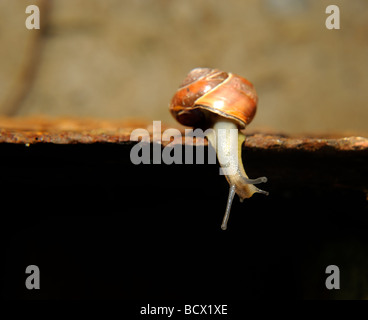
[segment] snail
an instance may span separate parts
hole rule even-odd
[[[203,129],[210,144],[216,151],[220,166],[233,174],[225,174],[230,187],[226,208],[221,227],[222,230],[226,230],[232,204],[235,194],[239,196],[241,202],[255,193],[267,194],[269,193],[258,188],[254,185],[267,182],[267,177],[260,177],[256,179],[249,179],[244,169],[241,154],[242,145],[245,140],[245,135],[237,130],[242,130],[250,123],[255,115],[258,98],[255,90],[251,82],[235,74],[209,68],[196,68],[191,70],[173,97],[169,107],[171,113],[176,120],[183,125]],[[237,152],[231,152],[231,132],[234,128],[238,134]],[[226,163],[220,153],[227,155],[229,159]],[[220,130],[226,134],[220,134]]]

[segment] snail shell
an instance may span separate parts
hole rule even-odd
[[[176,120],[183,125],[201,128],[207,126],[208,112],[212,113],[234,120],[240,129],[244,129],[252,120],[256,112],[258,98],[255,90],[251,82],[235,74],[221,71],[217,69],[203,68],[197,68],[190,71],[172,99],[170,106],[170,111]]]

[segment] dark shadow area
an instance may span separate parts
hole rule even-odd
[[[220,226],[225,208],[228,190],[226,179],[218,174],[219,165],[132,165],[129,155],[131,144],[58,145],[39,143],[28,147],[12,144],[1,144],[1,240],[3,248],[2,295],[6,298],[47,299],[111,298],[124,299],[297,299],[332,299],[336,298],[359,299],[368,297],[368,208],[366,196],[367,154],[295,152],[245,150],[244,160],[250,178],[266,175],[270,181],[261,188],[270,192],[270,196],[257,195],[241,203],[235,198],[227,231],[221,231]],[[341,290],[326,290],[326,267],[331,264],[339,266],[341,275]],[[40,268],[40,290],[27,290],[25,286],[25,268],[33,264]]]

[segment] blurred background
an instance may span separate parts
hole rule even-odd
[[[368,1],[364,0],[318,0],[229,0],[225,1],[209,0],[32,0],[0,0],[0,115],[19,116],[37,115],[58,116],[99,117],[108,119],[137,118],[162,121],[170,125],[176,125],[168,111],[168,103],[186,74],[194,67],[212,67],[239,74],[253,82],[260,97],[257,115],[250,128],[254,130],[271,130],[287,133],[340,133],[365,135],[368,131],[368,62]],[[31,4],[39,5],[41,12],[41,30],[29,30],[25,27],[26,7]],[[329,30],[325,27],[326,7],[332,3],[340,7],[340,30]]]

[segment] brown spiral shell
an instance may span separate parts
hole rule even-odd
[[[251,82],[235,74],[223,72],[217,69],[203,68],[197,68],[190,71],[172,99],[169,107],[172,114],[177,121],[185,126],[200,127],[205,126],[206,121],[205,110],[236,121],[236,122],[241,129],[251,122],[256,112],[258,98],[255,90]]]

